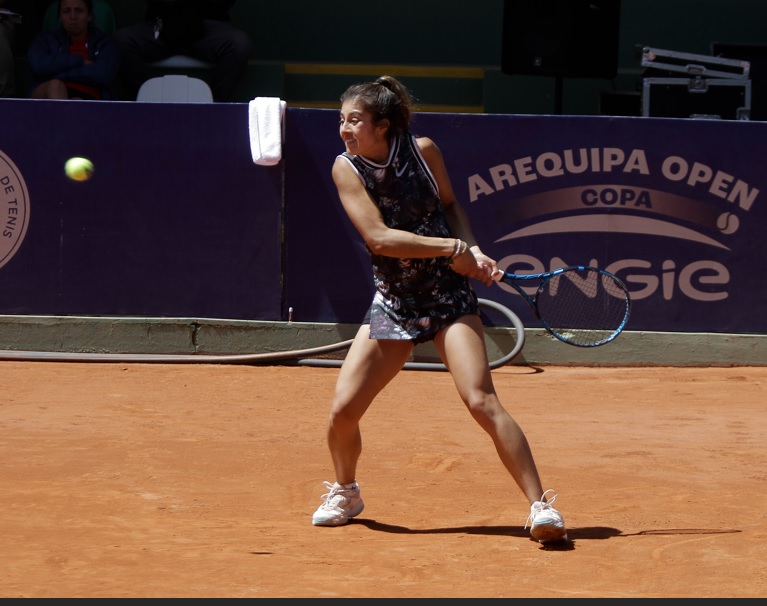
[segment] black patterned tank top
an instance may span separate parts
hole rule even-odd
[[[425,341],[432,339],[437,332],[463,315],[478,313],[477,297],[467,278],[451,270],[448,257],[416,258],[398,258],[374,254],[368,249],[371,255],[374,284],[376,291],[369,314],[371,338]],[[426,236],[441,237],[452,237],[439,196],[437,184],[418,148],[413,134],[405,133],[393,138],[388,159],[381,165],[362,156],[344,153],[340,155],[351,164],[382,214],[384,222],[388,227]]]

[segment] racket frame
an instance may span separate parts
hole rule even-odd
[[[631,310],[631,299],[628,289],[623,281],[613,274],[597,267],[575,265],[560,268],[547,272],[532,274],[517,274],[503,271],[496,280],[512,287],[523,297],[547,332],[559,340],[570,345],[581,347],[593,347],[603,345],[612,341],[622,332],[628,321]],[[609,335],[605,338],[593,343],[580,343],[569,340],[555,331],[541,315],[537,301],[538,297],[552,278],[562,274],[568,271],[595,271],[601,276],[606,276],[614,280],[616,284],[625,294],[626,310],[621,324]],[[536,289],[535,297],[531,297],[519,283],[541,280]]]

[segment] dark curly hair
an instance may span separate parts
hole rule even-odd
[[[378,124],[383,120],[389,120],[391,127],[388,133],[390,138],[397,134],[409,131],[410,124],[414,109],[413,99],[407,88],[393,76],[382,75],[373,82],[351,85],[340,97],[341,103],[351,100],[358,101],[364,110],[372,113],[374,124]]]

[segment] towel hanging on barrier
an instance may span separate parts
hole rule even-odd
[[[270,166],[278,164],[282,157],[282,146],[284,134],[284,119],[286,102],[276,97],[257,97],[249,102],[249,128],[251,152],[254,163],[259,165]]]

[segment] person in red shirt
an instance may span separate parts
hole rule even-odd
[[[119,69],[119,56],[113,39],[93,25],[93,0],[58,0],[60,29],[53,31],[43,31],[32,40],[28,52],[28,62],[34,79],[29,96],[36,99],[74,99],[97,100],[114,98],[111,89]]]

